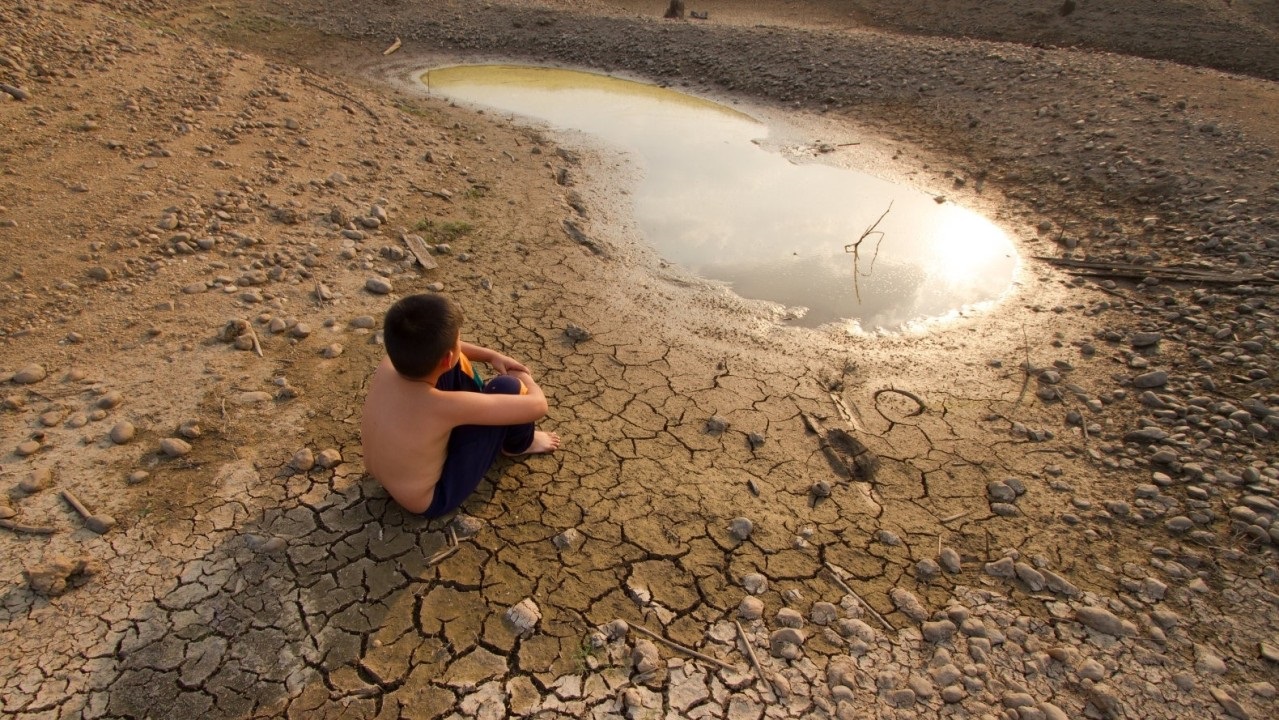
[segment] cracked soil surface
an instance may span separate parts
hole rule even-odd
[[[0,715],[17,718],[361,717],[891,718],[1274,717],[1279,655],[1279,479],[1274,287],[1279,275],[1279,97],[1274,4],[1201,0],[1073,3],[925,2],[908,19],[890,2],[704,2],[709,20],[661,20],[662,4],[629,0],[462,2],[17,0],[0,7],[0,551]],[[434,62],[506,58],[604,71],[682,87],[790,124],[771,144],[797,161],[856,165],[985,211],[1015,234],[1024,257],[1018,282],[998,307],[913,334],[872,336],[785,327],[780,310],[680,272],[645,247],[629,214],[622,162],[609,151],[426,96],[412,78]],[[549,396],[561,452],[501,463],[456,516],[432,523],[402,512],[362,470],[358,432],[363,386],[381,354],[377,324],[393,298],[435,286],[455,295],[467,310],[466,338],[526,361]],[[437,245],[433,270],[416,265],[404,235]],[[638,625],[720,662],[695,658],[637,629]]]

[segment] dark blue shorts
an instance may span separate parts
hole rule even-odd
[[[432,503],[421,515],[428,518],[439,517],[455,509],[474,492],[501,451],[517,455],[532,445],[535,429],[534,422],[512,426],[466,425],[455,427],[450,434],[445,461]],[[517,378],[507,375],[495,376],[481,388],[474,378],[464,373],[458,364],[440,377],[436,384],[437,389],[445,391],[479,392],[519,395],[524,387]]]

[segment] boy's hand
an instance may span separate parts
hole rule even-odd
[[[521,363],[508,356],[498,354],[489,361],[489,365],[499,374],[507,374],[513,372],[518,372],[530,374],[529,369]]]

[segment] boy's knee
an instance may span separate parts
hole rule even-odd
[[[485,393],[518,395],[522,393],[523,389],[523,383],[517,378],[510,375],[498,375],[489,380],[485,385],[483,389]]]

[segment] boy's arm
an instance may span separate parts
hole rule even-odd
[[[484,362],[489,365],[500,374],[518,372],[529,373],[529,369],[521,363],[492,349],[465,342],[461,342],[462,350],[466,357],[474,361]]]
[[[535,421],[545,416],[548,409],[547,398],[528,373],[516,371],[509,374],[521,380],[527,390],[527,394],[519,395],[461,392],[444,393],[454,425],[515,425]]]

